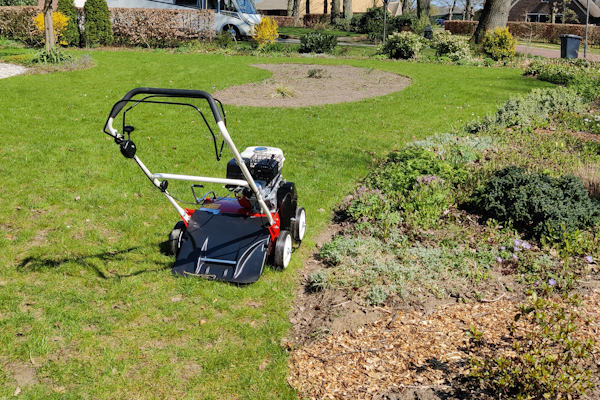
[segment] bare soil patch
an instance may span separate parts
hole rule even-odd
[[[412,82],[409,78],[389,72],[372,69],[344,66],[293,64],[256,64],[250,66],[268,70],[274,74],[264,81],[229,87],[214,93],[214,97],[227,104],[242,106],[275,107],[299,107],[357,101],[362,99],[390,94],[403,89]]]

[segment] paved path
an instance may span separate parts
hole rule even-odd
[[[523,54],[539,56],[550,58],[560,58],[560,50],[543,48],[534,47],[530,47],[522,45],[518,45],[516,48],[516,52]],[[593,61],[600,61],[600,55],[596,54],[592,54],[588,52],[587,59]],[[583,49],[581,46],[578,54],[578,58],[583,59]]]
[[[7,78],[16,75],[22,74],[27,71],[27,68],[17,65],[5,63],[0,63],[0,79],[5,78]]]

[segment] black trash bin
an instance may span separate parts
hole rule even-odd
[[[430,40],[433,39],[433,29],[430,24],[424,29],[424,36],[425,38]]]
[[[569,34],[562,34],[559,35],[561,42],[561,58],[568,58],[570,59],[578,57],[578,52],[580,44],[582,37],[577,35]]]

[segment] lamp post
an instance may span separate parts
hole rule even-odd
[[[390,0],[383,0],[384,21],[383,26],[383,38],[382,43],[385,44],[386,38],[386,29],[387,5],[389,1]]]
[[[587,57],[588,34],[589,18],[589,0],[587,0],[586,3],[586,22],[585,33],[584,52],[584,59],[588,58]]]

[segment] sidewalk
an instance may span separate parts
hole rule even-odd
[[[523,46],[525,45],[516,45],[516,52],[527,55],[532,55],[545,57],[550,58],[560,58],[560,50],[542,48]],[[591,61],[600,61],[600,55],[596,54],[592,54],[588,52],[587,59]],[[578,54],[578,58],[583,59],[583,47],[581,46]]]

